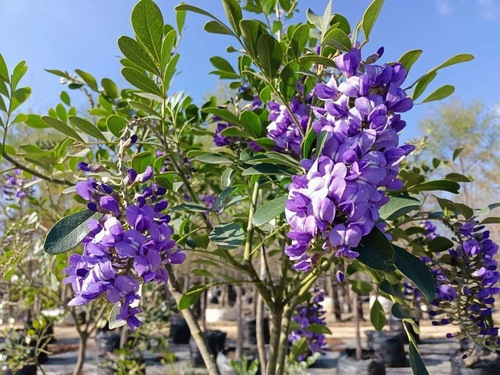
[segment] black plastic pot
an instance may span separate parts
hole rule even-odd
[[[452,357],[451,362],[452,375],[489,375],[500,374],[500,357],[498,354],[492,353],[486,356],[480,356],[471,366],[467,367],[465,362],[462,358],[462,352],[458,352],[457,354]]]
[[[417,334],[414,330],[412,325],[399,319],[391,319],[389,322],[389,326],[391,331],[395,332],[399,332],[402,336],[405,344],[409,344],[409,340],[405,330],[404,327],[405,326],[407,327],[408,331],[413,337],[415,340],[417,344],[421,343],[419,334]],[[415,324],[419,325],[419,320],[415,320]]]
[[[177,316],[172,316],[170,319],[170,334],[169,336],[174,344],[189,344],[190,339],[191,335],[189,328],[186,321],[183,317]]]
[[[37,366],[35,365],[25,365],[21,370],[17,371],[14,375],[37,375]]]
[[[373,350],[376,356],[376,358],[384,362],[387,367],[405,367],[409,365],[404,348],[404,343],[403,338],[400,332],[388,332],[366,331],[368,349]]]
[[[215,330],[203,333],[204,337],[210,352],[216,358],[219,352],[223,350],[225,345],[226,337],[226,332]],[[191,362],[194,367],[203,367],[204,363],[203,359],[199,351],[195,341],[192,337],[190,341],[190,354]]]
[[[119,349],[120,345],[121,334],[114,331],[109,331],[101,330],[96,333],[95,340],[96,348],[98,357],[103,357],[117,349]]]
[[[245,319],[243,322],[243,329],[244,345],[257,345],[256,330],[256,319]],[[264,340],[265,344],[269,344],[270,342],[269,318],[265,317],[263,321]]]
[[[363,359],[358,361],[355,357],[355,349],[347,349],[341,353],[338,359],[337,366],[337,375],[384,375],[386,374],[384,362],[373,358],[373,352],[363,350]]]

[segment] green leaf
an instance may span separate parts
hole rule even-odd
[[[177,11],[176,14],[176,18],[177,28],[180,34],[181,33],[184,28],[186,16],[186,12],[184,11]]]
[[[106,142],[107,140],[106,138],[101,132],[98,128],[88,121],[84,119],[74,116],[70,116],[69,121],[83,132],[93,137],[101,140]]]
[[[437,70],[453,65],[470,61],[474,59],[474,56],[470,54],[458,54],[450,58],[440,65],[434,68],[433,70]]]
[[[153,60],[149,54],[140,43],[133,39],[127,36],[121,36],[118,40],[118,44],[119,48],[126,58],[138,66],[154,74],[159,75],[158,68]]]
[[[300,57],[299,61],[303,64],[307,62],[313,62],[313,63],[327,66],[332,67],[337,67],[332,59],[315,54],[308,54]]]
[[[13,70],[12,75],[11,84],[14,90],[17,86],[19,82],[24,76],[28,69],[26,65],[25,61],[22,61],[17,64]]]
[[[29,114],[24,122],[25,122],[25,124],[32,128],[38,129],[42,129],[47,128],[49,127],[45,121],[43,121],[41,116],[37,115]]]
[[[310,26],[307,24],[302,24],[297,27],[294,31],[289,45],[293,55],[295,58],[299,58],[302,54],[309,40]]]
[[[234,170],[231,168],[226,168],[221,177],[221,181],[222,187],[226,188],[230,186],[232,181],[232,177]]]
[[[304,328],[305,330],[313,333],[322,334],[327,334],[331,335],[332,333],[330,329],[326,326],[322,324],[314,323],[315,324],[310,324],[306,327]]]
[[[121,137],[123,129],[125,128],[128,123],[127,119],[117,115],[110,115],[106,120],[106,124],[109,130],[113,135],[117,137]]]
[[[103,78],[101,81],[101,84],[104,90],[106,95],[112,99],[116,99],[118,96],[118,89],[116,85],[111,79],[107,78]]]
[[[457,148],[459,149],[455,149],[453,153],[452,159],[453,161],[461,154],[464,149],[462,148]]]
[[[393,284],[389,283],[386,279],[379,286],[379,290],[383,292],[398,298],[403,299],[405,298],[403,292],[401,284]]]
[[[168,190],[172,190],[173,188],[174,177],[173,174],[169,173],[163,173],[165,174],[156,175],[154,178],[155,183],[167,189]]]
[[[210,58],[210,61],[214,67],[221,71],[233,73],[235,73],[235,71],[231,64],[225,59],[221,57],[217,56],[215,56]]]
[[[306,134],[304,139],[301,145],[301,154],[303,159],[308,159],[311,155],[312,147],[316,139],[316,133],[311,129],[310,128],[307,134]]]
[[[206,270],[202,269],[193,269],[195,270],[191,270],[190,273],[197,276],[207,277],[211,277],[211,278],[215,277],[212,273]]]
[[[425,263],[415,256],[404,249],[394,245],[393,246],[396,256],[395,266],[404,275],[414,283],[428,301],[432,301],[435,297],[435,285],[433,276],[429,268],[425,264]]]
[[[252,220],[253,226],[259,227],[267,223],[276,217],[284,213],[285,209],[285,204],[288,198],[287,194],[267,202],[256,210]]]
[[[421,205],[420,201],[414,198],[408,197],[403,197],[393,196],[388,203],[381,207],[379,214],[382,219],[387,220],[394,220],[414,210],[418,210]]]
[[[136,87],[144,91],[157,95],[161,98],[165,97],[160,88],[145,74],[139,71],[128,67],[126,67],[121,70],[122,74],[127,81]]]
[[[391,312],[394,317],[401,319],[406,319],[411,318],[411,313],[409,309],[401,304],[397,302],[396,304],[395,302],[391,308]]]
[[[412,192],[431,191],[447,191],[455,194],[459,194],[460,185],[453,181],[442,179],[444,180],[436,180],[423,182],[410,187],[408,191]]]
[[[233,28],[236,34],[239,35],[241,34],[239,24],[242,19],[242,11],[239,5],[237,0],[224,0],[222,1],[226,17]]]
[[[243,40],[245,46],[250,56],[255,59],[258,59],[257,46],[257,42],[259,38],[264,31],[262,25],[258,21],[252,20],[241,20],[240,23],[240,27]]]
[[[220,224],[215,227],[209,236],[210,240],[221,248],[226,249],[233,249],[239,247],[243,242],[245,234],[244,231],[240,225],[236,223],[229,224]]]
[[[422,359],[418,350],[412,341],[409,344],[409,353],[410,365],[414,374],[421,375],[429,375],[429,374]]]
[[[469,177],[459,173],[450,173],[445,176],[446,181],[447,180],[449,180],[457,182],[470,182],[474,181]]]
[[[60,99],[64,102],[63,103],[69,106],[71,105],[71,99],[69,95],[66,91],[62,91],[60,95]]]
[[[362,19],[362,26],[363,32],[365,36],[365,41],[368,41],[372,30],[377,19],[383,6],[384,0],[374,0],[368,7],[365,12]]]
[[[251,167],[246,169],[242,172],[242,176],[257,175],[294,175],[290,170],[283,166],[266,163],[255,165]]]
[[[263,34],[258,38],[257,47],[257,54],[258,60],[262,70],[268,77],[273,78],[277,78],[277,71],[281,65],[282,61],[282,53],[281,44],[272,36],[268,34]]]
[[[400,57],[398,61],[402,64],[408,74],[411,68],[418,59],[422,53],[424,51],[420,50],[410,50]]]
[[[144,45],[144,46],[155,59],[160,63],[163,32],[164,23],[161,11],[157,5],[151,0],[140,0],[133,9],[131,17],[132,26],[138,41]]]
[[[41,118],[46,124],[60,132],[70,137],[71,138],[81,142],[84,143],[83,139],[71,128],[70,127],[59,120],[56,119],[49,116],[42,116]]]
[[[226,35],[233,35],[233,32],[225,25],[217,21],[211,20],[204,25],[204,30],[208,32],[208,33]]]
[[[215,16],[208,12],[200,8],[187,4],[180,4],[175,7],[176,12],[177,11],[189,11],[203,15],[207,16],[213,19],[217,19]]]
[[[302,338],[294,342],[290,351],[289,357],[289,361],[292,363],[296,361],[298,357],[304,353],[308,350],[308,345],[305,337]]]
[[[336,49],[344,51],[349,51],[352,47],[351,40],[344,31],[339,28],[335,28],[331,27],[325,35],[320,45],[326,46],[330,46]]]
[[[183,310],[188,308],[198,301],[202,293],[210,287],[210,285],[204,284],[199,284],[192,287],[185,293],[180,298],[178,306],[179,310]]]
[[[237,125],[241,125],[239,118],[232,113],[227,110],[227,109],[212,107],[201,108],[200,112],[205,113],[209,113],[219,117],[223,120],[228,122],[229,123]]]
[[[95,91],[98,91],[98,87],[96,79],[90,74],[84,71],[77,69],[74,70],[90,88]]]
[[[227,157],[220,154],[214,153],[205,153],[207,154],[200,155],[192,159],[193,161],[197,161],[208,164],[233,164],[233,161],[228,158]]]
[[[185,203],[174,207],[173,206],[172,211],[177,211],[196,212],[200,212],[205,213],[210,210],[204,205],[202,204],[189,203]]]
[[[8,83],[10,82],[9,71],[8,73],[8,68],[4,59],[2,55],[0,53],[0,79]]]
[[[43,247],[45,252],[52,254],[59,254],[70,250],[77,246],[85,237],[90,231],[87,224],[90,219],[97,219],[103,215],[89,210],[85,210],[70,215],[58,221],[48,232]]]
[[[18,89],[13,93],[10,105],[10,107],[11,113],[27,100],[30,96],[32,91],[30,87],[23,87]]]
[[[441,100],[444,99],[452,94],[455,90],[454,86],[450,85],[444,85],[435,91],[422,101],[422,103],[424,103]]]
[[[416,81],[417,84],[413,93],[413,100],[416,100],[423,92],[428,85],[436,76],[438,70],[452,65],[469,61],[473,60],[474,56],[470,54],[459,54],[454,56],[438,66],[432,69],[421,77]]]
[[[236,187],[228,187],[219,194],[213,206],[215,210],[216,209],[219,209],[224,201],[233,193],[239,189]]]
[[[370,293],[373,289],[373,288],[372,284],[362,280],[352,280],[351,283],[351,289],[356,293],[361,295],[362,294],[366,294]]]
[[[412,98],[414,101],[424,92],[427,87],[434,79],[437,75],[437,71],[431,71],[418,80],[418,82],[412,94]]]
[[[108,323],[109,329],[114,329],[119,328],[123,326],[127,323],[126,320],[118,320],[117,317],[121,312],[121,303],[119,302],[115,304],[114,304],[110,312]]]
[[[368,266],[374,269],[384,271],[390,271],[394,270],[395,255],[393,247],[385,235],[375,226],[370,233],[363,237],[359,245],[355,248],[352,249],[359,253],[358,260]]]
[[[500,222],[500,217],[490,217],[486,218],[480,222],[480,225],[487,224],[499,224]]]
[[[146,169],[147,166],[153,166],[154,162],[154,156],[152,152],[148,151],[144,151],[144,152],[139,153],[134,156],[131,163],[132,164],[132,168],[136,170],[139,173],[143,173]]]
[[[372,324],[377,331],[382,331],[383,328],[387,323],[385,312],[381,304],[378,300],[379,299],[375,299],[370,311],[370,320]]]
[[[454,247],[455,244],[449,239],[445,237],[438,236],[429,242],[428,246],[428,250],[433,253],[442,252]]]
[[[258,138],[262,132],[262,128],[261,121],[258,115],[254,112],[250,110],[245,110],[240,115],[240,120],[241,124],[247,132],[251,134],[254,138]]]

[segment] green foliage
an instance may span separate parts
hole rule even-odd
[[[363,237],[359,245],[352,250],[359,252],[358,260],[374,270],[389,271],[395,270],[394,269],[396,258],[393,246],[384,234],[376,227],[367,235]]]
[[[370,310],[370,320],[374,327],[377,331],[381,331],[383,328],[387,323],[387,321],[384,310],[381,304],[376,298]]]
[[[98,218],[102,215],[89,210],[84,210],[65,217],[59,221],[51,228],[47,234],[44,245],[44,250],[50,254],[59,254],[70,250],[77,246],[90,231],[88,228],[87,224],[89,220]]]

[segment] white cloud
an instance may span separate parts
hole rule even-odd
[[[482,18],[489,20],[493,20],[499,18],[500,14],[500,1],[496,0],[478,0],[479,8],[481,15]]]
[[[437,0],[436,2],[437,10],[440,15],[447,16],[451,14],[453,10],[451,4],[450,0]]]

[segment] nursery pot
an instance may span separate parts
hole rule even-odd
[[[243,330],[244,344],[249,346],[257,344],[256,327],[256,319],[245,319],[243,322]],[[269,345],[270,340],[269,317],[268,319],[267,317],[263,319],[263,323],[264,343]]]
[[[400,332],[388,332],[366,331],[368,349],[373,350],[377,358],[385,363],[386,366],[391,367],[404,367],[409,365],[404,348],[404,343],[403,338]]]
[[[211,354],[216,358],[219,352],[222,351],[225,345],[226,337],[226,332],[216,330],[211,331],[207,331],[203,333],[206,342],[208,347]],[[192,337],[189,342],[190,348],[190,354],[191,362],[194,367],[203,367],[204,363],[203,359],[199,351],[195,341]]]
[[[113,331],[109,331],[99,330],[96,334],[95,339],[97,354],[100,357],[104,357],[108,353],[112,353],[115,349],[119,349],[120,345],[121,334]]]
[[[346,349],[339,356],[337,364],[337,375],[385,375],[386,373],[384,363],[383,361],[377,359],[373,359],[373,352],[369,351],[363,350],[363,360],[357,360],[355,356],[355,349]]]
[[[174,344],[189,344],[191,335],[189,328],[186,321],[183,317],[177,316],[172,316],[170,319],[170,334],[169,336]]]
[[[471,366],[467,366],[465,361],[462,358],[462,353],[460,350],[457,354],[452,357],[451,362],[451,368],[452,370],[451,375],[487,375],[500,374],[500,358],[499,354],[491,353],[488,355],[480,356]]]
[[[389,323],[390,329],[393,332],[399,332],[402,336],[405,344],[409,344],[409,340],[405,330],[404,327],[405,325],[408,330],[408,332],[412,335],[418,345],[419,344],[421,343],[419,334],[415,332],[412,325],[399,319],[390,319]],[[419,320],[415,320],[415,322],[419,327]]]

